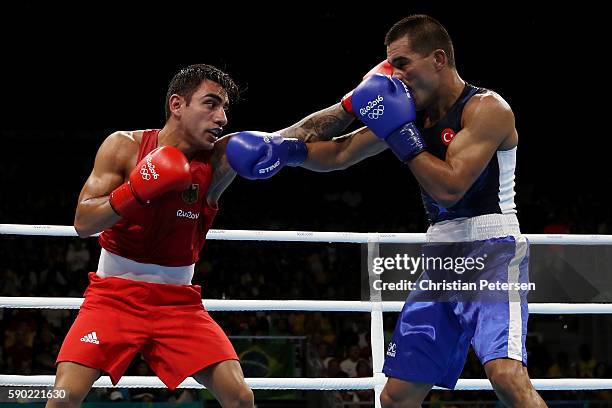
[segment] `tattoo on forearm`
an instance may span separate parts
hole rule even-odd
[[[339,103],[328,108],[312,114],[293,125],[279,132],[284,137],[289,137],[300,138],[307,142],[312,142],[330,139],[341,134],[353,121],[354,117],[344,111]]]

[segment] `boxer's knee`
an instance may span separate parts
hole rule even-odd
[[[254,398],[253,393],[244,379],[243,373],[239,363],[235,360],[226,360],[208,367],[195,374],[194,378],[209,389],[216,397],[223,407],[244,408],[254,408]]]
[[[100,370],[88,367],[72,362],[60,362],[57,368],[54,389],[58,391],[56,399],[51,399],[46,403],[46,408],[68,408],[79,407],[91,389],[93,384],[101,375]]]
[[[381,406],[384,408],[405,408],[420,407],[423,401],[432,387],[432,384],[416,383],[390,378],[384,388],[381,394]]]
[[[502,402],[510,407],[537,406],[540,399],[530,381],[526,368],[519,361],[508,359],[496,359],[485,364],[485,370],[494,390]]]

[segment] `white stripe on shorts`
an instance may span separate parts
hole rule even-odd
[[[518,290],[509,290],[509,321],[508,344],[508,357],[519,361],[523,361],[522,348],[522,324],[521,301]],[[519,282],[520,270],[520,265],[526,255],[528,247],[528,243],[526,239],[523,235],[515,236],[515,254],[508,267],[508,283],[514,284]]]

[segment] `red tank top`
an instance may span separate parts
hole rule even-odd
[[[103,231],[99,237],[99,244],[110,252],[141,263],[151,263],[166,266],[184,266],[194,264],[199,258],[199,254],[205,242],[205,237],[218,210],[209,206],[206,199],[206,193],[212,180],[213,168],[210,162],[212,151],[205,151],[197,155],[190,163],[190,170],[192,177],[191,187],[183,192],[169,192],[151,201],[149,205],[144,207],[138,217],[131,220],[122,219],[110,228]],[[144,156],[157,147],[159,130],[148,130],[143,132],[137,160],[138,163]]]

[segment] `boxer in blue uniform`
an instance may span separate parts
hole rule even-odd
[[[230,163],[239,174],[250,179],[270,177],[286,164],[321,171],[342,169],[389,148],[407,165],[419,183],[425,208],[431,224],[427,232],[428,243],[460,243],[462,256],[488,255],[486,266],[478,276],[494,282],[512,284],[528,282],[528,244],[520,232],[514,201],[514,176],[518,137],[511,108],[497,93],[466,84],[456,71],[453,46],[449,35],[441,24],[429,16],[419,15],[405,18],[394,25],[386,35],[387,61],[393,76],[376,74],[368,77],[341,103],[347,112],[343,113],[339,104],[313,114],[293,126],[273,134],[241,131],[230,140],[227,152]],[[473,346],[497,395],[505,405],[513,407],[546,407],[545,403],[531,385],[526,368],[525,342],[528,314],[526,292],[514,288],[497,292],[492,301],[486,290],[471,300],[449,297],[443,301],[423,300],[419,291],[410,292],[387,350],[384,371],[389,378],[381,397],[383,407],[419,407],[434,384],[453,389],[464,365],[469,345]],[[326,139],[343,131],[353,114],[367,126],[340,139],[305,144],[295,136],[308,140],[301,132],[312,130],[312,140]],[[425,246],[425,251],[439,251],[443,244]],[[426,271],[421,278],[428,277],[433,271]]]

